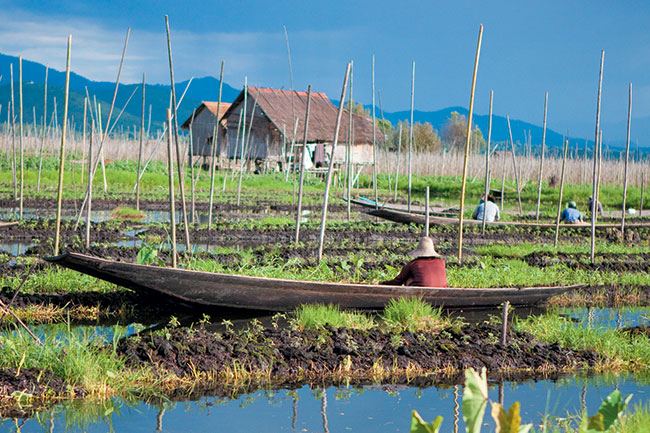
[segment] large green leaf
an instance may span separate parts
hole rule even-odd
[[[439,433],[440,428],[443,418],[439,416],[431,423],[425,422],[416,410],[413,410],[411,424],[410,433]]]
[[[509,409],[507,413],[500,404],[496,402],[492,402],[492,409],[491,413],[496,425],[495,433],[527,433],[532,428],[532,424],[528,424],[521,426],[520,407],[519,402],[515,402]]]
[[[486,369],[482,367],[481,374],[478,373],[472,368],[465,370],[465,385],[463,393],[462,411],[467,433],[480,433],[481,428],[488,399],[488,390],[486,374]]]
[[[619,390],[614,390],[603,402],[597,414],[602,414],[603,419],[604,431],[606,431],[616,420],[625,409],[632,396],[630,393],[624,400]]]

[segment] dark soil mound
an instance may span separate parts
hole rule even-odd
[[[551,372],[596,364],[597,356],[594,352],[580,352],[541,342],[529,334],[510,329],[508,346],[499,344],[500,325],[483,323],[478,325],[467,325],[448,328],[437,334],[426,332],[403,332],[399,334],[387,334],[378,329],[366,331],[326,327],[322,332],[310,331],[299,332],[286,329],[247,330],[217,334],[202,330],[174,329],[161,333],[128,338],[121,341],[117,350],[128,357],[130,365],[152,364],[181,376],[190,376],[198,372],[218,372],[237,368],[252,372],[267,372],[271,381],[289,383],[304,380],[325,380],[329,377],[346,372],[355,380],[366,380],[378,372],[394,381],[396,376],[407,371],[417,374],[452,372],[471,367],[477,368],[486,367],[492,375],[508,374],[514,370]]]

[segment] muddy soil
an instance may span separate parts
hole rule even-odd
[[[35,413],[52,403],[55,398],[80,396],[84,396],[84,391],[80,388],[75,389],[66,383],[60,378],[47,370],[27,369],[0,368],[0,417],[7,418],[22,418],[34,416]],[[22,394],[30,395],[34,397],[27,402],[23,401],[18,405],[16,399]]]
[[[595,255],[594,263],[590,263],[590,255],[585,253],[540,252],[523,256],[523,260],[530,266],[543,268],[557,264],[563,264],[572,269],[587,270],[603,272],[611,271],[619,273],[634,272],[648,272],[650,269],[650,253],[625,254],[613,253],[600,253]]]
[[[491,377],[496,378],[506,375],[512,379],[514,373],[526,376],[594,366],[599,360],[595,353],[587,351],[576,351],[541,342],[529,334],[508,329],[509,342],[505,347],[499,343],[500,325],[485,322],[481,324],[450,327],[437,334],[425,332],[404,332],[397,334],[386,334],[377,329],[366,331],[326,327],[321,332],[284,329],[245,330],[237,333],[231,331],[220,334],[184,328],[169,329],[163,332],[123,339],[116,350],[127,356],[129,365],[136,368],[144,364],[155,367],[163,374],[166,370],[180,377],[193,377],[197,372],[216,373],[237,369],[262,374],[266,379],[256,384],[297,384],[312,381],[352,378],[352,383],[363,384],[370,380],[408,382],[404,373],[411,372],[410,378],[429,373],[452,373],[471,367],[478,369],[486,367]]]

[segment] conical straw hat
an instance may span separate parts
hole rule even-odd
[[[414,257],[442,257],[435,250],[433,242],[431,238],[427,237],[421,237],[418,246],[414,250],[409,252],[408,255]]]

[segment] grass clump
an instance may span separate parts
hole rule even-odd
[[[385,309],[382,315],[383,323],[391,330],[399,332],[407,330],[412,331],[437,331],[449,325],[450,320],[442,316],[442,308],[435,308],[420,298],[409,298],[401,297],[391,299]]]
[[[291,321],[292,326],[297,330],[312,329],[322,329],[326,324],[335,328],[342,327],[356,329],[368,329],[375,326],[374,320],[370,317],[362,313],[350,311],[342,311],[338,305],[309,304],[299,306],[295,312],[295,316]]]

